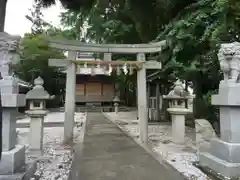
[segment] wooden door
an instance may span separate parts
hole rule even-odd
[[[101,84],[102,83],[90,83],[86,84],[86,95],[90,96],[94,96],[98,95],[98,96],[102,94],[101,89],[102,91]]]
[[[102,87],[103,91],[103,95],[106,96],[113,96],[114,94],[114,88],[113,84],[103,84],[103,89]]]
[[[76,95],[85,95],[85,84],[76,84]]]

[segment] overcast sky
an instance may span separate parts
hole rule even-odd
[[[32,7],[34,0],[8,0],[5,24],[5,31],[13,35],[19,35],[23,36],[25,32],[30,32],[31,28],[31,22],[25,18],[25,15],[29,14],[30,16],[29,9],[32,8]],[[58,17],[61,11],[63,11],[62,7],[61,7],[60,3],[57,3],[57,5],[43,10],[44,19],[48,22],[51,22],[53,25],[58,26],[59,24],[59,17]]]

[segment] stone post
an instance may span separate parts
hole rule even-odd
[[[73,139],[74,121],[75,111],[75,107],[76,89],[76,67],[75,63],[72,63],[70,62],[67,68],[66,86],[65,103],[65,111],[64,130],[64,143],[71,143]],[[69,51],[68,54],[68,59],[71,60],[75,60],[76,58],[76,54],[78,54],[74,51]]]
[[[113,99],[114,103],[114,112],[117,113],[119,112],[119,103],[120,101],[118,96],[115,96],[114,101]]]
[[[34,85],[35,85],[32,90],[31,90],[26,94],[26,98],[29,100],[30,104],[30,109],[26,111],[26,113],[30,118],[30,131],[29,135],[30,145],[30,149],[33,150],[40,151],[42,154],[43,136],[43,131],[44,127],[43,126],[44,122],[44,118],[46,115],[48,111],[46,109],[46,100],[52,99],[52,95],[51,97],[45,90],[43,86],[44,81],[43,81],[41,77],[39,77],[34,80]]]
[[[160,85],[157,81],[156,88],[156,120],[159,121],[160,121]]]
[[[234,42],[235,43],[222,44],[218,54],[218,58],[220,62],[220,67],[224,74],[224,80],[220,82],[219,89],[219,93],[212,96],[212,104],[220,107],[220,131],[221,133],[220,138],[214,138],[211,140],[210,149],[208,152],[199,152],[199,162],[200,166],[205,167],[220,175],[224,177],[231,178],[236,178],[236,179],[240,177],[240,123],[239,119],[240,115],[240,98],[239,94],[240,90],[240,83],[239,79],[240,67],[240,43]]]
[[[193,103],[195,96],[196,95],[191,95],[193,94],[189,95],[190,97],[188,101],[187,100],[188,106],[187,105],[188,109],[190,109],[193,113]]]
[[[170,113],[172,122],[172,141],[177,144],[184,144],[185,142],[185,116],[191,112],[189,109],[185,108],[184,103],[188,98],[189,97],[185,96],[186,92],[184,90],[183,86],[181,82],[177,82],[175,85],[173,90],[169,92],[170,93],[166,96],[164,96],[164,99],[166,99],[170,101],[169,105],[170,107],[166,110]]]
[[[143,64],[142,68],[137,71],[137,82],[138,104],[138,113],[140,129],[140,141],[143,143],[147,143],[148,141],[148,125],[147,102],[147,97],[146,72],[145,64]],[[144,53],[141,53],[137,54],[137,60],[140,61],[145,61],[146,59],[145,55]]]
[[[179,144],[183,144],[185,141],[185,116],[191,112],[188,109],[184,108],[172,107],[173,108],[169,108],[166,110],[170,113],[172,122],[172,139],[174,143]]]
[[[18,58],[19,57],[17,53],[18,45],[20,38],[16,36],[12,36],[4,32],[0,32],[0,69],[2,77],[0,81],[1,96],[2,104],[2,122],[3,126],[2,131],[2,148],[3,152],[2,154],[2,158],[0,162],[0,174],[14,174],[18,169],[22,168],[25,164],[25,147],[22,145],[16,145],[16,116],[18,112],[18,107],[22,107],[25,106],[25,95],[19,93],[19,89],[17,80],[12,76],[11,65],[17,62]]]
[[[148,117],[148,121],[151,121],[152,119],[152,108],[153,108],[151,104],[149,103],[151,103],[150,100],[150,83],[147,83],[147,102],[148,112],[147,110]]]

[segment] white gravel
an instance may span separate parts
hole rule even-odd
[[[212,180],[205,175],[202,171],[191,164],[197,160],[195,141],[195,130],[191,128],[186,127],[186,131],[185,144],[181,145],[174,144],[171,139],[171,125],[167,123],[161,123],[163,124],[151,125],[148,126],[149,139],[152,143],[153,147],[153,151],[160,155],[162,159],[166,161],[174,167],[178,171],[184,175],[187,179],[192,180]],[[138,139],[139,135],[139,128],[138,121],[136,117],[137,112],[121,112],[117,114],[112,112],[110,113],[104,113],[108,118],[114,122],[121,128],[130,136],[135,137],[133,138]]]
[[[44,128],[43,149],[43,154],[41,155],[38,153],[30,152],[27,148],[26,154],[28,160],[37,159],[37,170],[34,176],[31,180],[67,180],[71,167],[73,155],[73,146],[66,146],[62,144],[63,140],[64,127],[48,127]],[[83,125],[86,120],[86,115],[83,113],[76,113],[75,120],[77,124],[74,129],[74,143],[80,143],[83,138]],[[23,144],[28,148],[29,147],[28,142],[28,136],[29,128],[17,128],[18,136],[18,143]],[[62,122],[64,117],[64,113],[50,113],[46,118],[48,122]],[[24,123],[29,122],[28,119],[23,120]]]

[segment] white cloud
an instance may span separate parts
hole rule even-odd
[[[32,6],[34,1],[32,0],[8,0],[6,14],[5,27],[5,31],[9,33],[10,34],[23,36],[25,32],[30,32],[32,23],[26,19],[25,15],[29,14],[29,9],[33,7]],[[55,5],[49,8],[45,9],[42,10],[44,16],[44,20],[51,23],[56,26],[60,25],[59,15],[60,13],[63,9],[60,4],[61,3],[57,3],[57,5]]]

